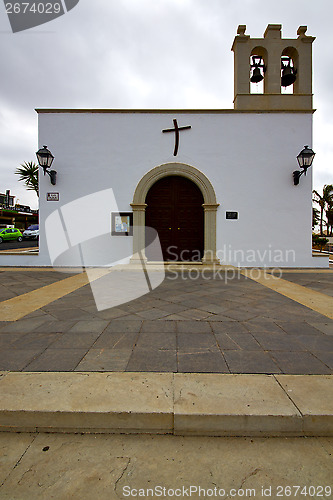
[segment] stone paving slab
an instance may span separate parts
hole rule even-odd
[[[29,286],[21,287],[17,290],[17,295],[11,299],[0,302],[0,312],[2,320],[7,321],[11,321],[20,319],[25,315],[39,309],[43,306],[47,306],[51,302],[55,301],[63,296],[81,288],[88,283],[98,279],[108,272],[101,269],[96,269],[93,276],[88,277],[86,273],[77,274],[67,277],[54,275],[50,276],[52,283],[46,285],[42,288],[34,287],[28,280]],[[7,280],[15,282],[15,274],[11,273]],[[27,281],[28,277],[26,273],[24,277]],[[58,281],[61,280],[60,287]],[[3,274],[9,274],[4,271]],[[56,273],[59,275],[63,273]]]
[[[174,409],[175,419],[175,433],[182,435],[231,435],[235,436],[266,435],[274,436],[287,435],[301,435],[303,431],[302,415],[273,376],[259,375],[215,375],[179,374],[174,378],[175,392],[175,405]]]
[[[282,278],[294,283],[304,286],[311,289],[328,295],[333,297],[332,276],[333,268],[331,272],[319,273],[314,270],[310,273],[298,272],[296,271],[287,273],[282,270]]]
[[[27,374],[17,373],[3,373],[0,379],[1,400],[0,407],[0,431],[18,431],[22,430],[36,432],[70,432],[155,433],[171,433],[173,426],[173,415],[172,374],[126,373],[108,373],[104,374],[94,373],[31,373]]]
[[[291,299],[296,301],[313,310],[333,320],[333,298],[327,294],[299,285],[275,275],[266,272],[266,270],[259,270],[255,273],[251,270],[242,270],[242,274],[249,277],[253,280],[264,285],[264,286],[272,289]],[[331,271],[328,271],[328,275],[330,275]]]
[[[0,377],[0,389],[2,396],[0,406],[0,431],[39,432],[148,433],[186,435],[237,436],[333,436],[333,393],[332,376],[313,376],[201,374],[142,373],[19,373],[3,372]]]
[[[325,377],[324,376],[318,377],[314,376],[306,378],[306,382],[304,384],[304,377],[300,376],[282,375],[284,376],[276,376],[276,380],[287,393],[299,410],[303,416],[304,431],[312,435],[325,435],[329,430],[331,424],[328,414],[333,414],[333,392],[332,377],[329,376]]]

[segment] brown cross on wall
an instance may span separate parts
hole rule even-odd
[[[166,129],[162,130],[163,134],[165,132],[175,132],[175,141],[174,156],[176,156],[178,152],[179,142],[179,131],[182,130],[191,129],[191,126],[188,126],[178,127],[177,119],[173,119],[174,127],[175,128],[170,129]]]

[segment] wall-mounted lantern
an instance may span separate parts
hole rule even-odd
[[[36,153],[39,165],[43,170],[45,176],[46,172],[49,175],[50,179],[52,185],[56,185],[56,180],[57,172],[54,170],[49,170],[51,166],[54,159],[54,157],[51,152],[46,148],[48,147],[44,145],[43,148],[39,149]]]
[[[302,170],[295,170],[293,173],[294,185],[298,185],[299,184],[299,180],[302,174],[306,175],[307,169],[311,167],[315,154],[312,149],[308,146],[306,145],[302,151],[298,154],[297,159],[299,166]]]

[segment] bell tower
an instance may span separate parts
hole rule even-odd
[[[307,26],[300,26],[297,31],[298,38],[294,39],[281,39],[281,24],[269,24],[266,29],[263,38],[253,38],[245,34],[246,25],[239,25],[232,47],[234,54],[234,108],[240,110],[265,110],[312,111],[312,43],[316,37],[306,36]],[[253,85],[261,83],[261,90],[252,91]]]

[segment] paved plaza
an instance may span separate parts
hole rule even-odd
[[[235,491],[243,497],[250,487],[257,496],[275,497],[282,492],[289,496],[289,485],[302,485],[304,495],[325,491],[328,498],[332,494],[331,475],[333,418],[332,397],[333,347],[332,270],[285,270],[279,280],[271,275],[238,270],[168,272],[162,284],[145,296],[98,312],[86,274],[68,274],[48,269],[1,269],[0,273],[0,384],[1,388],[0,439],[2,474],[0,478],[0,497],[11,499],[56,497],[60,499],[74,498],[124,498],[124,487],[143,490],[159,484],[169,488],[199,484],[210,492],[213,487],[224,488],[228,497]]]
[[[333,270],[285,270],[280,280],[296,287],[294,300],[234,270],[223,270],[219,273],[182,270],[178,272],[167,272],[163,283],[153,291],[130,302],[98,312],[89,283],[81,286],[71,293],[60,292],[60,297],[32,310],[15,321],[0,321],[0,371],[38,372],[43,371],[159,372],[261,374],[310,374],[327,375],[333,373]],[[14,297],[21,296],[22,303],[29,302],[30,293],[38,289],[42,295],[48,285],[57,283],[60,291],[67,278],[74,275],[47,269],[2,269],[0,273],[0,307],[4,310]],[[303,291],[312,293],[316,300],[326,304],[323,310],[300,303]]]

